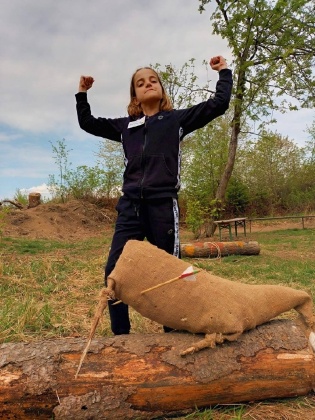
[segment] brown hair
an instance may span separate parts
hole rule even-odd
[[[137,117],[144,113],[141,106],[136,100],[136,96],[134,84],[134,80],[135,76],[139,70],[145,69],[149,69],[153,71],[157,77],[158,80],[162,88],[162,98],[160,102],[160,111],[168,111],[173,110],[173,106],[170,99],[165,90],[160,77],[156,71],[150,67],[143,67],[137,69],[132,76],[130,86],[130,102],[127,108],[128,114],[133,117]]]

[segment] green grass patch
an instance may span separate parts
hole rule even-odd
[[[19,238],[12,238],[4,237],[0,239],[0,253],[13,253],[22,254],[30,254],[35,255],[39,253],[44,253],[53,252],[59,249],[67,249],[71,247],[71,244],[63,243],[57,241],[43,240],[35,240]]]
[[[35,255],[41,253],[45,254],[55,252],[59,250],[68,250],[73,251],[70,255],[75,253],[75,254],[86,251],[95,249],[96,246],[100,245],[104,246],[104,244],[108,242],[108,238],[94,238],[84,241],[77,243],[52,240],[40,239],[35,240],[23,238],[16,238],[2,237],[0,240],[0,255],[3,254],[13,253],[20,254],[30,254]]]

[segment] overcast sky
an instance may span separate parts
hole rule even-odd
[[[77,91],[78,81],[81,74],[90,74],[96,79],[93,88],[88,94],[94,116],[118,117],[126,114],[130,78],[135,69],[141,66],[159,63],[163,66],[170,63],[178,67],[194,57],[196,72],[205,81],[208,75],[214,83],[217,79],[216,72],[206,74],[202,61],[220,53],[231,62],[232,58],[225,42],[212,34],[209,7],[202,15],[198,11],[199,0],[94,0],[90,2],[81,0],[1,0],[0,27],[1,42],[0,47],[0,81],[1,101],[0,124],[0,199],[13,198],[17,188],[25,193],[32,191],[44,192],[49,174],[57,174],[58,170],[53,158],[51,142],[55,145],[58,140],[65,139],[73,169],[80,165],[94,166],[100,139],[84,132],[78,127],[74,95]],[[302,146],[307,139],[306,127],[311,125],[315,115],[311,109],[279,116],[278,124],[273,128]]]

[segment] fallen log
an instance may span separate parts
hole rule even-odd
[[[10,199],[6,199],[0,202],[0,206],[4,203],[9,203],[20,209],[23,209],[23,205],[20,203],[16,201],[8,200]]]
[[[258,327],[242,335],[237,341],[228,343],[181,358],[178,354],[197,340],[196,335],[185,333],[151,334],[145,335],[138,334],[94,339],[79,375],[75,380],[75,374],[85,342],[84,338],[68,338],[26,343],[8,343],[0,345],[0,419],[52,419],[78,420],[83,419],[152,419],[165,415],[189,414],[199,407],[206,407],[217,404],[232,403],[307,395],[315,388],[315,367],[314,354],[309,345],[303,329],[296,321],[278,319]]]
[[[186,244],[181,244],[181,253],[182,257],[199,258],[214,258],[222,256],[237,255],[258,255],[260,252],[260,247],[257,241],[252,241],[247,242],[239,241],[234,241],[232,242],[197,242]]]

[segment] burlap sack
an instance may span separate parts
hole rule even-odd
[[[109,283],[113,282],[116,298],[131,306],[142,315],[152,320],[175,329],[188,331],[193,333],[220,334],[237,337],[244,331],[254,328],[289,310],[294,309],[299,312],[303,320],[308,327],[312,327],[314,323],[312,298],[306,292],[283,286],[269,285],[251,285],[229,280],[215,276],[203,270],[195,275],[196,281],[182,279],[142,294],[141,292],[153,286],[181,275],[191,264],[170,255],[147,242],[130,240],[125,246],[122,254],[109,278]]]

